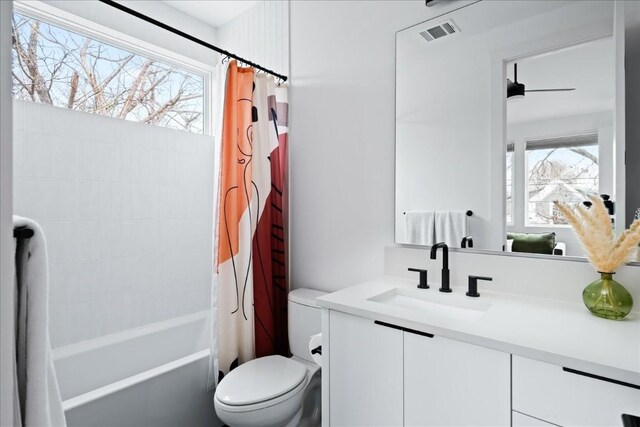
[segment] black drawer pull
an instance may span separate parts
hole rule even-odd
[[[388,327],[394,329],[400,330],[406,332],[415,334],[423,336],[430,338],[432,338],[435,336],[432,334],[415,330],[384,322],[378,321],[374,321],[375,324],[382,326]]]
[[[607,382],[640,390],[640,385],[638,385],[621,381],[589,373],[565,367],[562,367],[563,371],[599,380]]]
[[[394,329],[403,330],[405,329],[399,326],[384,322],[378,321],[377,320],[373,322],[378,325],[388,327]]]

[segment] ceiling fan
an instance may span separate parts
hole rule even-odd
[[[523,83],[519,83],[517,77],[517,63],[514,63],[514,82],[507,78],[507,99],[513,99],[522,98],[525,96],[525,92],[565,92],[577,90],[574,88],[566,88],[544,89],[525,89],[525,85]]]

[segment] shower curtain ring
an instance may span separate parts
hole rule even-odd
[[[229,55],[225,55],[225,56],[222,60],[222,64],[224,64],[228,62],[229,62],[230,58],[230,56]]]

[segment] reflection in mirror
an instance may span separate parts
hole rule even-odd
[[[613,123],[615,103],[614,66],[614,49],[612,36],[553,51],[521,58],[506,64],[507,83],[506,182],[506,200],[507,250],[552,255],[582,256],[582,249],[566,221],[553,204],[555,200],[576,204],[584,202],[589,194],[601,194],[608,198],[614,193]],[[614,213],[615,202],[611,201],[610,214]]]
[[[483,0],[465,4],[449,13],[398,32],[396,36],[396,243],[428,246],[443,240],[451,247],[458,248],[471,237],[474,249],[542,254],[564,259],[568,256],[582,256],[582,251],[571,230],[553,207],[553,199],[582,204],[588,194],[608,196],[614,225],[619,233],[625,223],[625,187],[624,138],[620,137],[625,122],[615,113],[624,100],[616,95],[616,90],[624,89],[622,55],[616,52],[614,25],[614,1],[528,1],[496,2]]]

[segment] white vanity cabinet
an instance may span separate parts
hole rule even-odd
[[[564,367],[513,355],[513,410],[549,423],[562,426],[622,426],[621,415],[626,413],[638,416],[640,412],[640,389],[634,385],[617,383],[603,377],[595,378],[588,373],[574,370],[569,367]]]
[[[406,426],[509,426],[511,417],[510,392],[510,354],[437,336],[429,337],[405,331],[404,340],[404,422]]]
[[[387,324],[331,310],[329,314],[329,426],[508,426],[510,422],[510,354],[440,337],[435,337]]]
[[[330,410],[329,425],[334,426],[403,426],[403,331],[378,325],[372,320],[345,314],[335,311],[330,311],[329,358],[329,381],[330,385],[329,400]],[[327,417],[323,416],[323,421],[326,426]]]
[[[459,288],[447,296],[434,291],[415,291],[415,281],[384,276],[319,298],[318,303],[322,308],[323,356],[322,413],[323,426],[503,426],[622,427],[622,414],[640,417],[640,320],[633,317],[622,322],[610,322],[591,316],[579,305],[484,291],[480,299],[466,298]],[[485,313],[473,321],[462,308],[474,308]]]

